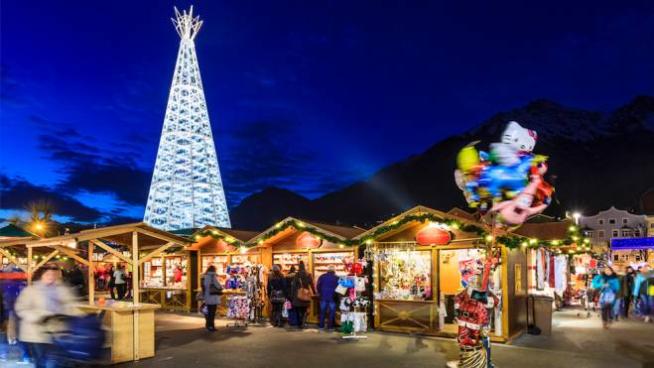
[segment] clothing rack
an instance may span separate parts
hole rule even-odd
[[[363,310],[356,311],[361,307],[353,305],[350,307],[350,311],[345,312],[345,317],[341,316],[341,320],[350,321],[353,325],[351,333],[342,336],[341,338],[350,340],[367,339],[367,335],[359,335],[357,330],[361,330],[360,325],[362,324],[367,327],[367,305],[362,308]],[[357,290],[357,284],[360,282],[364,282],[365,278],[357,276],[346,276],[354,281],[354,287],[349,289],[347,294],[343,297],[348,298],[351,290],[354,294],[354,299],[353,303],[361,296],[361,292]],[[359,317],[363,320],[356,321]]]

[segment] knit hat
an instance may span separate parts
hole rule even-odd
[[[276,264],[272,266],[272,270],[276,272],[281,271],[280,268],[280,266]]]

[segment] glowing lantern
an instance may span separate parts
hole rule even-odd
[[[296,245],[300,248],[316,248],[320,246],[321,242],[322,241],[310,233],[308,232],[303,232],[303,233],[299,235],[296,241]]]
[[[420,245],[445,245],[450,242],[451,238],[449,231],[437,226],[430,226],[425,227],[416,234],[416,242]]]

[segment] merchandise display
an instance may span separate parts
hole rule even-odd
[[[216,269],[216,274],[219,278],[222,283],[227,279],[227,266],[229,262],[229,256],[223,255],[203,255],[201,258],[201,272],[206,271],[208,267],[213,265]]]
[[[334,266],[335,270],[337,276],[346,276],[348,273],[348,265],[352,264],[354,259],[354,254],[351,252],[331,252],[327,253],[322,252],[318,253],[313,253],[313,263],[314,279],[316,280],[323,274],[327,272],[330,266]]]
[[[370,304],[369,298],[365,295],[366,285],[368,281],[367,277],[361,277],[361,272],[355,272],[354,274],[339,278],[339,288],[342,292],[343,297],[340,300],[340,304],[339,309],[341,313],[341,317],[340,321],[341,325],[340,331],[344,334],[343,338],[358,339],[367,337],[358,334],[358,333],[367,331],[367,309]]]
[[[287,274],[292,266],[298,267],[300,261],[303,261],[305,265],[308,265],[309,257],[309,253],[281,253],[279,254],[273,254],[273,264],[281,265],[281,269],[284,274]]]
[[[141,282],[141,288],[146,289],[166,289],[183,290],[187,288],[187,277],[188,261],[186,256],[177,255],[169,256],[155,257],[143,263],[143,276]]]
[[[431,252],[427,251],[398,251],[386,253],[384,257],[379,259],[379,271],[380,287],[378,292],[375,296],[376,299],[389,300],[428,300],[432,299],[432,267]]]

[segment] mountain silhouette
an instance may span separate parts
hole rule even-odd
[[[474,141],[481,141],[479,149],[487,149],[489,143],[496,142],[508,121],[516,120],[524,127],[538,131],[538,140],[534,152],[549,156],[549,170],[545,178],[556,187],[554,202],[545,213],[559,217],[568,209],[590,214],[611,206],[636,211],[640,210],[639,201],[645,193],[654,188],[654,96],[640,96],[610,113],[571,108],[548,100],[536,100],[520,108],[496,114],[480,125],[463,134],[451,137],[438,142],[421,154],[410,157],[382,169],[369,178],[313,200],[308,199],[284,189],[269,188],[248,197],[231,212],[232,225],[237,228],[262,229],[287,216],[304,217],[322,221],[352,225],[369,226],[418,204],[444,210],[457,206],[463,208],[467,207],[460,190],[456,187],[453,177],[458,150]]]

